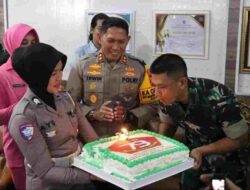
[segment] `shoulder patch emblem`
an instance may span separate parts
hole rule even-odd
[[[42,105],[41,101],[36,97],[33,97],[32,100],[36,105]]]
[[[28,123],[26,124],[20,125],[19,127],[19,131],[21,135],[24,140],[28,141],[32,140],[34,132],[34,127],[32,123]]]

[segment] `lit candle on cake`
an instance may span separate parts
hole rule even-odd
[[[125,128],[123,128],[122,127],[121,132],[127,136],[129,135],[128,130]]]
[[[116,135],[118,138],[118,140],[124,140],[128,139],[129,135],[128,130],[126,128],[122,128],[121,131],[121,132],[116,133]]]

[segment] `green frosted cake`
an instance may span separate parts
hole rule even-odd
[[[94,142],[88,143],[83,147],[83,150],[81,155],[81,159],[91,165],[112,174],[131,181],[137,180],[153,174],[166,169],[171,168],[185,161],[189,158],[189,149],[183,144],[177,141],[172,139],[156,133],[143,130],[130,131],[126,136],[121,138],[119,135],[107,138],[104,138]]]

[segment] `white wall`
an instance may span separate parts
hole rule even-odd
[[[24,22],[31,25],[37,29],[42,41],[53,45],[64,53],[69,54],[77,47],[87,42],[85,10],[90,9],[96,9],[102,11],[135,11],[135,44],[134,42],[136,56],[143,59],[149,64],[156,58],[152,56],[153,52],[153,10],[210,10],[209,53],[208,59],[185,59],[187,63],[189,72],[189,76],[209,78],[224,83],[225,69],[227,31],[229,0],[104,0],[18,0],[5,0],[7,3],[8,13],[7,17],[9,26],[19,22]]]
[[[237,58],[235,83],[235,88],[236,94],[241,95],[250,95],[250,74],[243,74],[239,72],[240,52],[241,33],[241,29],[242,23],[243,7],[248,6],[249,8],[250,4],[250,0],[241,0],[240,15],[239,20],[239,24],[238,41]]]

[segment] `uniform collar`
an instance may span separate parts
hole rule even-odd
[[[195,78],[188,78],[188,82],[189,98],[189,105],[196,105],[200,100],[199,92],[197,87]]]
[[[183,113],[187,114],[189,113],[189,109],[194,106],[198,104],[199,104],[200,100],[200,98],[198,88],[196,84],[196,82],[195,78],[187,78],[188,80],[188,102],[186,109],[183,109],[185,105],[180,102],[176,102],[172,104],[172,106],[176,106],[180,108],[177,109],[179,109],[182,108],[180,109],[184,112]]]
[[[97,62],[100,63],[104,63],[105,62],[105,58],[104,54],[100,51],[97,55]],[[128,58],[126,54],[124,54],[123,53],[122,58],[117,62],[123,64],[127,64]]]
[[[46,104],[37,96],[36,95],[36,94],[32,92],[30,88],[28,88],[26,92],[25,97],[30,101],[28,102],[32,102],[32,104],[37,106],[40,107],[40,106],[44,107]]]
[[[46,107],[48,111],[49,110],[50,112],[54,112],[56,113],[58,112],[49,106],[41,99],[33,92],[32,91],[29,87],[26,92],[25,98],[26,96],[29,101],[30,103],[31,101],[34,106],[42,108],[42,107]],[[55,105],[57,101],[61,99],[61,97],[59,93],[58,95],[56,95],[54,96],[55,100]]]

